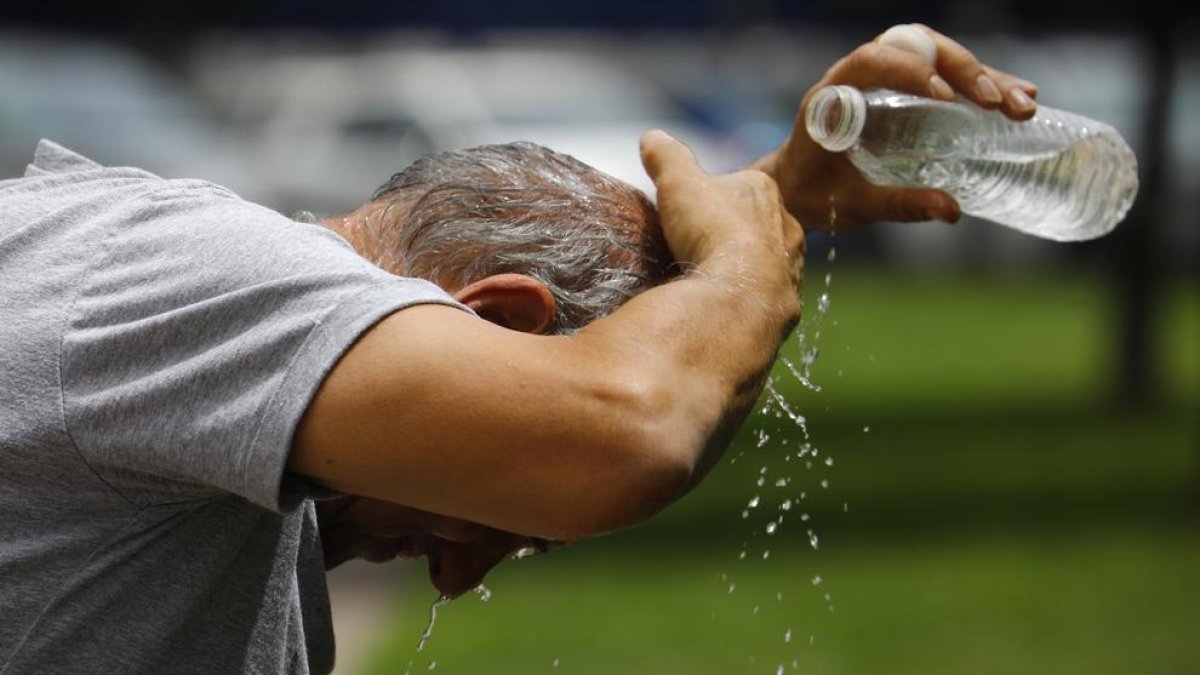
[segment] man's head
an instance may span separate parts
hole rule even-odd
[[[567,156],[530,143],[513,143],[428,155],[390,178],[362,208],[325,223],[348,239],[359,253],[390,273],[433,281],[486,319],[520,331],[569,334],[612,312],[631,297],[670,278],[672,260],[660,228],[656,209],[640,191]],[[445,595],[455,596],[477,585],[489,569],[517,549],[546,543],[402,506],[361,498],[348,498],[324,507],[328,522],[321,528],[330,567],[357,556],[378,562],[396,557],[428,557],[431,582]]]
[[[534,144],[522,142],[427,155],[393,176],[374,193],[370,202],[345,218],[339,228],[365,257],[397,275],[425,278],[456,294],[484,280],[498,277],[520,293],[535,288],[510,275],[521,275],[547,291],[554,304],[550,332],[571,333],[614,310],[632,296],[668,279],[671,260],[652,204],[640,191],[571,157]]]

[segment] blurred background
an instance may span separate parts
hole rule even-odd
[[[773,379],[780,403],[769,396],[711,480],[653,521],[623,532],[505,565],[487,580],[489,592],[443,606],[426,648],[416,651],[434,596],[418,563],[346,565],[331,576],[340,673],[494,673],[1129,674],[1200,673],[1200,222],[1200,22],[1187,4],[1126,3],[1106,8],[1074,0],[901,1],[662,0],[606,3],[341,0],[219,0],[187,6],[132,0],[83,5],[49,0],[0,10],[0,170],[17,176],[45,136],[107,164],[135,164],[164,175],[205,177],[282,212],[338,213],[358,205],[392,173],[426,152],[519,138],[544,143],[647,189],[635,151],[639,131],[658,125],[688,141],[710,170],[736,169],[784,139],[801,95],[836,59],[895,23],[921,20],[959,39],[986,62],[1039,84],[1043,103],[1109,122],[1129,140],[1140,160],[1141,191],[1127,220],[1101,241],[1067,245],[1039,240],[979,221],[880,226],[809,239],[808,315],[782,356],[800,369],[802,347],[821,349],[810,375],[821,391],[804,388],[782,360]]]

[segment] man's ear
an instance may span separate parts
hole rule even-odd
[[[510,329],[528,333],[544,334],[553,328],[555,316],[555,300],[549,289],[541,282],[527,275],[507,273],[490,276],[472,283],[453,294],[456,299],[477,313],[481,318]]]

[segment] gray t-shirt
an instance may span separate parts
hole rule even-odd
[[[24,177],[0,182],[0,673],[303,673],[332,669],[333,640],[319,539],[309,487],[284,471],[293,431],[324,376],[363,331],[397,309],[419,303],[455,303],[432,283],[388,275],[356,254],[344,240],[320,226],[294,222],[202,180],[164,180],[139,169],[105,167],[44,140]]]

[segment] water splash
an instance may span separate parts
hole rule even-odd
[[[819,550],[820,543],[804,501],[808,495],[801,487],[809,488],[812,482],[827,490],[830,485],[826,474],[835,464],[829,453],[822,453],[811,436],[808,421],[797,401],[784,395],[796,388],[783,386],[798,383],[804,390],[820,394],[822,387],[812,375],[820,357],[823,328],[827,324],[836,326],[837,322],[828,317],[832,304],[832,271],[826,270],[820,278],[824,285],[813,290],[815,297],[805,314],[805,320],[795,336],[797,352],[791,356],[781,355],[778,360],[781,369],[767,378],[759,411],[764,424],[752,431],[752,441],[742,446],[733,461],[756,452],[767,452],[760,460],[769,457],[778,464],[764,465],[751,478],[758,489],[744,503],[740,516],[747,521],[750,542],[756,536],[760,544],[781,539],[785,517],[797,518],[806,525],[802,535],[812,550]],[[760,616],[761,599],[752,588],[739,593],[756,617]],[[798,637],[791,626],[779,626],[789,650],[797,649]],[[731,597],[736,593],[737,583],[722,573],[720,582]],[[756,556],[767,562],[778,551],[756,546]],[[749,550],[747,541],[743,541],[736,558],[741,562],[747,559]],[[837,259],[837,249],[830,245],[825,256],[830,266]],[[837,213],[831,201],[829,216],[831,227],[836,223]],[[818,574],[810,577],[813,587],[821,586],[823,578]],[[773,671],[782,674],[787,669],[785,660]],[[806,477],[795,469],[802,468],[816,471]],[[783,593],[774,592],[776,603],[783,603]],[[798,661],[792,658],[792,670],[798,670]],[[826,606],[832,612],[832,603],[827,597]],[[759,660],[750,654],[751,664]],[[777,508],[770,508],[764,497]],[[799,429],[798,437],[792,429]],[[779,491],[777,495],[769,486]]]
[[[428,622],[419,640],[416,651],[421,653],[432,634],[436,621],[438,609],[450,602],[452,598],[444,595],[440,595],[431,605]],[[411,671],[414,661],[410,660],[405,668],[404,675],[411,675]],[[431,661],[427,668],[430,670],[436,668],[436,661]]]
[[[438,609],[446,605],[451,601],[450,597],[444,595],[440,595],[431,605],[428,622],[425,629],[420,637],[416,650],[418,652],[422,651],[432,634],[437,618]]]
[[[537,547],[529,546],[517,550],[510,556],[510,560],[516,561],[536,555],[541,552]]]

